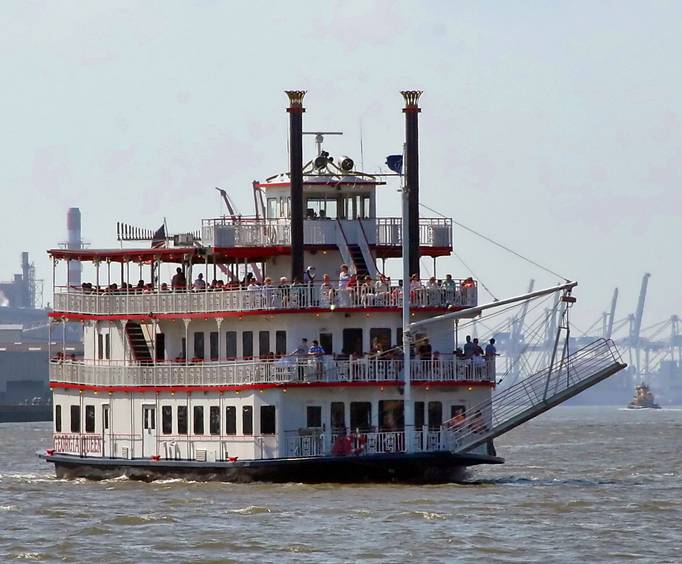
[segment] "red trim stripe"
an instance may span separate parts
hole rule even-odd
[[[335,313],[354,313],[361,314],[384,313],[398,313],[402,310],[398,307],[374,307],[360,308],[338,307],[332,310],[328,308],[288,309],[266,310],[234,311],[199,313],[194,312],[190,313],[128,314],[120,314],[104,315],[75,313],[58,311],[48,312],[49,317],[59,319],[63,318],[74,320],[133,320],[142,321],[154,319],[202,319],[225,318],[251,316],[265,316],[275,314],[312,314]],[[463,310],[459,305],[450,309],[443,307],[424,307],[411,309],[413,313],[432,313],[453,312]]]
[[[374,186],[385,185],[386,181],[360,181],[354,182],[331,180],[325,181],[304,181],[302,186],[329,186],[333,187],[342,186]],[[291,182],[259,182],[255,185],[259,188],[278,187],[289,187]]]
[[[302,388],[326,388],[361,387],[400,387],[404,385],[403,381],[392,380],[380,382],[305,382],[275,383],[211,386],[104,386],[77,384],[61,382],[49,382],[50,389],[72,389],[82,391],[94,391],[108,393],[120,392],[151,393],[163,393],[224,392],[273,389]],[[411,386],[458,387],[495,387],[495,383],[487,381],[476,382],[460,381],[413,381]]]

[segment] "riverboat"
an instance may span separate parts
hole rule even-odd
[[[335,158],[322,146],[324,133],[317,133],[317,152],[309,162],[303,163],[303,91],[288,91],[290,169],[253,185],[256,217],[233,214],[202,220],[201,230],[171,235],[164,226],[155,232],[118,224],[118,249],[52,249],[54,302],[52,324],[81,323],[84,330],[84,358],[51,350],[50,373],[54,414],[54,445],[40,455],[55,466],[58,477],[104,478],[122,475],[144,480],[173,477],[236,481],[356,482],[367,481],[439,482],[461,478],[467,466],[502,463],[491,442],[496,436],[623,368],[611,343],[603,342],[568,357],[559,350],[549,369],[524,383],[525,396],[514,386],[496,398],[495,356],[457,355],[453,321],[474,318],[489,308],[560,292],[565,314],[575,299],[570,294],[576,282],[489,304],[479,304],[477,280],[443,275],[437,259],[452,254],[452,220],[419,216],[418,133],[419,91],[404,91],[406,131],[402,218],[380,217],[375,196],[385,183],[381,176],[359,171],[350,157]],[[74,261],[86,263],[93,280],[76,287],[68,278]],[[384,276],[387,260],[402,258],[403,279],[396,282]],[[432,257],[434,278],[420,280],[420,257]],[[147,241],[147,245],[124,246],[128,241]]]

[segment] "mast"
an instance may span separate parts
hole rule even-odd
[[[414,426],[414,415],[411,390],[411,348],[410,325],[410,290],[409,286],[410,274],[409,248],[410,244],[409,223],[409,194],[405,184],[403,175],[401,173],[402,195],[402,245],[403,289],[402,312],[402,332],[404,363],[404,417],[405,439],[405,448],[408,453],[412,451],[412,430]]]

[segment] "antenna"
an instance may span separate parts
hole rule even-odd
[[[362,120],[360,120],[360,151],[361,165],[360,169],[364,171],[364,158],[363,139],[363,135]]]
[[[343,135],[343,132],[314,131],[316,132],[303,132],[303,135],[315,135],[315,141],[317,149],[317,155],[321,154],[322,143],[324,142],[324,135]]]

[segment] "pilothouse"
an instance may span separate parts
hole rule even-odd
[[[84,356],[78,359],[59,349],[51,351],[50,382],[54,397],[54,446],[40,455],[55,465],[58,476],[98,478],[122,475],[147,480],[168,476],[237,481],[398,481],[431,482],[458,479],[467,466],[504,462],[495,452],[492,439],[624,367],[611,343],[603,341],[572,354],[558,340],[549,368],[518,385],[497,393],[495,355],[458,355],[453,321],[478,317],[488,309],[560,292],[563,318],[567,320],[574,282],[489,304],[479,304],[477,281],[442,273],[437,259],[452,254],[452,220],[419,216],[418,125],[420,91],[403,91],[406,132],[401,217],[383,217],[377,209],[376,193],[386,184],[381,177],[360,171],[350,156],[334,156],[323,143],[326,132],[316,132],[317,152],[308,162],[303,162],[303,91],[288,91],[290,169],[253,184],[256,208],[252,218],[238,214],[222,189],[229,214],[202,220],[199,230],[171,235],[165,225],[154,232],[118,224],[118,238],[126,245],[116,249],[50,249],[55,275],[53,324],[80,323],[84,329]],[[86,262],[93,279],[77,285],[70,277],[72,264]],[[403,260],[403,279],[394,281],[386,275],[388,260]],[[432,257],[435,276],[422,279],[419,257]]]

